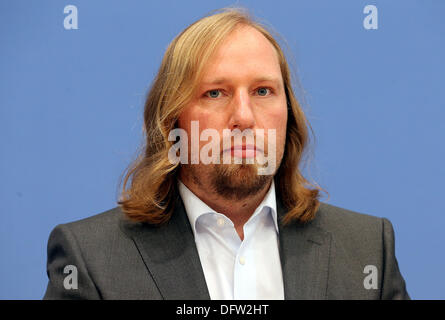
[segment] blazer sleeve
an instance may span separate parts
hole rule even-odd
[[[81,251],[74,234],[70,231],[69,226],[62,224],[54,228],[49,237],[47,249],[47,274],[49,279],[46,292],[43,299],[47,300],[58,299],[100,299],[101,297],[93,281],[90,276]]]
[[[389,219],[383,218],[383,263],[384,269],[382,275],[382,284],[381,299],[388,300],[404,300],[411,299],[406,289],[405,281],[400,272],[397,260],[395,256],[395,240],[393,227]]]

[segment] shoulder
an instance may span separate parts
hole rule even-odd
[[[321,202],[315,217],[310,223],[312,225],[327,232],[337,244],[341,244],[352,249],[365,248],[381,249],[383,245],[383,241],[385,230],[392,230],[392,226],[388,219],[372,215],[368,213],[358,212],[322,202]]]
[[[114,207],[114,208],[101,212],[83,219],[78,220],[66,223],[65,225],[70,228],[75,229],[95,229],[99,227],[107,229],[111,226],[118,224],[123,217],[123,213],[120,207]]]
[[[108,243],[108,245],[118,237],[122,237],[123,233],[120,232],[122,221],[125,220],[124,214],[119,206],[83,219],[62,224],[56,226],[52,232],[52,234],[62,234],[74,241],[82,247],[86,246],[90,247],[95,246],[101,246]]]
[[[320,205],[313,222],[319,227],[327,231],[334,232],[342,230],[346,230],[351,231],[357,229],[361,230],[366,229],[372,231],[378,231],[381,227],[383,218],[367,213],[359,212],[329,204],[320,201]]]

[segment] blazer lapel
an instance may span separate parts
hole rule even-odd
[[[175,299],[205,299],[209,300],[210,298],[200,260],[196,247],[191,227],[187,217],[183,203],[179,196],[178,197],[175,208],[171,218],[167,224],[160,227],[156,227],[128,221],[124,223],[124,229],[126,233],[132,237],[139,251],[146,266],[154,280],[163,298],[168,300]]]
[[[278,194],[277,193],[277,210],[279,221],[280,255],[282,265],[285,299],[326,299],[327,293],[328,271],[330,255],[331,234],[317,227],[310,222],[306,224],[293,223],[287,226],[283,226],[280,219],[286,212]]]

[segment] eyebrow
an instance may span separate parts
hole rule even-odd
[[[278,85],[282,84],[281,83],[279,78],[264,76],[260,77],[258,77],[254,79],[254,82],[274,82]],[[217,78],[211,81],[206,81],[202,82],[202,85],[217,85],[229,82],[229,79],[222,77],[221,78]]]

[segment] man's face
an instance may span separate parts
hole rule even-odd
[[[252,27],[242,26],[233,31],[215,52],[204,69],[203,75],[194,98],[186,107],[178,119],[178,126],[187,132],[189,140],[189,160],[191,151],[192,127],[191,121],[199,121],[199,134],[206,129],[215,129],[219,134],[220,140],[212,143],[218,143],[221,160],[220,163],[181,165],[181,180],[188,179],[205,190],[209,188],[228,199],[241,199],[258,192],[272,179],[283,157],[286,136],[287,110],[286,96],[277,53],[272,44],[258,31]],[[232,140],[232,147],[236,146],[234,150],[223,148],[223,129],[242,131],[248,129],[254,131],[256,150],[235,150],[247,144],[245,139],[239,144]],[[276,161],[274,172],[268,175],[259,175],[257,169],[263,166],[256,161],[252,164],[246,164],[248,158],[255,155],[271,158]],[[228,152],[232,160],[230,164],[224,164],[222,159]],[[198,141],[199,150],[210,141]],[[265,144],[261,151],[258,142],[262,139]],[[234,163],[234,157],[241,158],[241,164]],[[264,135],[257,134],[257,129],[264,129]],[[267,148],[271,142],[276,148]],[[275,138],[270,132],[275,129]],[[276,154],[271,155],[269,151]]]

